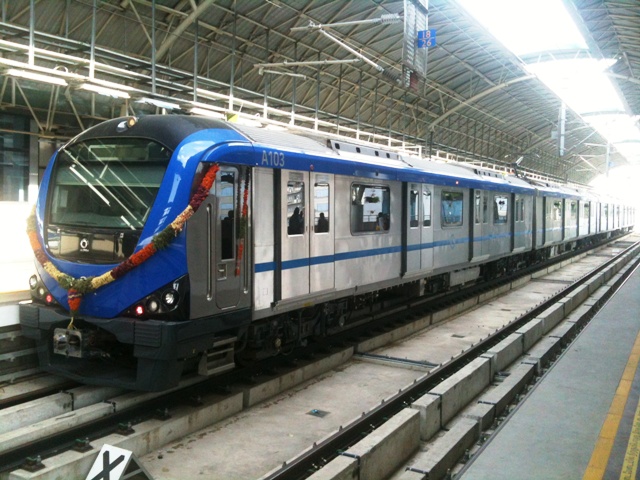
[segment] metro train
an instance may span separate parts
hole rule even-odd
[[[41,369],[86,383],[157,392],[175,386],[186,371],[210,376],[232,369],[238,362],[258,361],[369,321],[372,311],[408,298],[433,295],[470,283],[483,281],[597,240],[632,230],[635,209],[568,186],[556,185],[486,169],[407,156],[370,145],[246,126],[202,117],[174,115],[147,116],[112,119],[82,132],[54,154],[43,176],[36,206],[27,226],[38,272],[30,280],[32,301],[20,305],[20,320],[24,335],[36,340]]]

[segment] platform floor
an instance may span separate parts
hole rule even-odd
[[[640,374],[637,369],[640,358],[640,269],[638,269],[599,312],[513,413],[458,476],[457,480],[589,479],[640,479],[638,464],[640,441]]]
[[[460,473],[456,480],[504,480],[640,479],[639,457],[640,451],[640,374],[637,367],[640,357],[640,269],[638,269],[598,313],[525,399],[472,460]]]

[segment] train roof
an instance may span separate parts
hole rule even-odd
[[[325,157],[325,170],[331,173],[346,174],[356,171],[358,176],[395,179],[404,181],[442,184],[452,186],[535,193],[535,189],[526,182],[516,177],[499,174],[487,175],[465,165],[437,161],[386,150],[380,146],[333,139],[314,134],[302,136],[283,131],[276,131],[260,128],[233,124],[232,127],[252,142],[263,147],[281,149],[287,151],[297,151],[304,154]],[[313,165],[317,169],[322,160],[316,157]]]
[[[135,128],[123,128],[124,123],[133,117],[121,117],[103,122],[78,135],[70,143],[88,138],[121,136],[152,138],[174,151],[189,135],[205,130],[227,131],[230,135],[264,148],[291,152],[297,160],[287,165],[288,169],[309,170],[311,160],[316,171],[363,177],[438,184],[442,185],[530,194],[541,194],[575,198],[594,197],[591,193],[582,192],[569,186],[544,184],[510,174],[481,168],[471,165],[434,160],[398,152],[378,145],[326,136],[319,132],[301,134],[242,125],[204,117],[181,115],[147,115],[134,120]]]

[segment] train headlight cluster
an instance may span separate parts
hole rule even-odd
[[[139,317],[144,314],[146,309],[149,314],[162,313],[170,311],[178,305],[179,295],[177,291],[172,288],[161,293],[159,297],[155,295],[148,296],[144,305],[138,305],[143,308],[140,310],[136,307],[136,313]]]
[[[31,296],[34,301],[43,302],[48,305],[58,305],[58,303],[53,296],[48,290],[42,281],[39,276],[34,274],[29,279],[29,286],[31,290]]]
[[[186,307],[181,300],[186,297],[188,281],[186,276],[178,280],[168,284],[142,299],[123,313],[124,315],[141,319],[150,319],[148,318],[179,320],[187,318],[185,312]]]

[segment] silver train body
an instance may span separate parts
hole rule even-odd
[[[309,341],[367,321],[368,313],[381,304],[417,296],[433,295],[467,283],[485,280],[593,241],[633,229],[635,209],[568,186],[546,184],[475,167],[405,156],[374,147],[200,119],[167,116],[142,118],[125,132],[118,118],[71,141],[69,145],[99,138],[145,138],[161,143],[172,156],[144,228],[153,234],[167,224],[163,213],[181,187],[193,192],[204,166],[215,163],[220,167],[214,187],[177,239],[172,256],[153,258],[128,280],[126,276],[88,299],[78,329],[85,336],[77,342],[91,344],[92,354],[54,351],[51,332],[68,324],[68,313],[63,310],[65,292],[59,292],[41,268],[40,280],[61,305],[42,305],[34,295],[34,304],[20,309],[24,333],[38,340],[42,368],[87,382],[158,391],[175,385],[184,371],[194,369],[208,376],[232,368],[239,356],[256,360],[304,345]],[[49,248],[46,253],[59,269],[92,268],[91,274],[100,274],[114,265],[92,266],[90,252],[66,258]],[[174,285],[181,301],[175,311],[154,314],[148,307],[166,285]],[[77,237],[88,229],[54,226],[47,206],[52,194],[41,193],[42,238],[56,229],[64,237],[66,228]],[[115,361],[114,341],[121,356],[128,356],[128,366]],[[243,193],[247,187],[247,209],[242,215]],[[99,340],[106,336],[111,340],[100,347]],[[97,312],[110,311],[107,321]],[[176,137],[171,145],[165,130]],[[170,170],[179,163],[181,175]],[[144,244],[144,232],[136,248]]]

